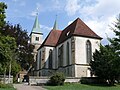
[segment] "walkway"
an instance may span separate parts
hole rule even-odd
[[[16,88],[18,90],[47,90],[39,86],[32,86],[25,84],[15,84],[13,85],[15,89]]]

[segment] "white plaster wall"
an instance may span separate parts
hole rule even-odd
[[[31,43],[33,44],[37,44],[35,43],[40,44],[41,44],[43,39],[42,40],[43,35],[42,34],[32,33],[31,36]],[[39,41],[36,41],[36,37],[39,37]]]
[[[53,49],[53,47],[49,47],[45,46],[45,64],[46,62],[45,68],[48,68],[48,66],[49,54],[50,49],[54,50]],[[53,56],[52,55],[52,57],[53,57]]]
[[[99,39],[95,39],[83,37],[75,37],[75,58],[76,64],[87,64],[86,55],[86,42],[88,39],[91,43],[92,49],[92,55],[95,51],[95,49],[99,49],[100,41]]]

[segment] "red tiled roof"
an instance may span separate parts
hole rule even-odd
[[[52,47],[56,46],[56,45],[58,41],[62,31],[60,30],[51,30],[50,32],[40,47],[40,48],[44,46],[54,46]]]
[[[51,30],[51,31],[46,38],[40,47],[40,48],[44,46],[49,46],[56,47],[54,46],[58,45],[66,40],[72,36],[77,36],[86,37],[100,39],[103,39],[99,36],[88,27],[81,19],[77,18],[77,19],[63,30],[64,31],[58,30]]]
[[[87,37],[99,39],[103,39],[99,36],[88,27],[81,19],[77,18],[75,21],[65,28],[62,32],[59,40],[58,43],[59,44],[63,42],[72,36],[78,36]]]

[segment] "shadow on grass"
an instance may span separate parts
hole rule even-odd
[[[108,84],[82,84],[85,85],[93,86],[106,87],[111,87],[116,86],[116,84],[112,85]]]

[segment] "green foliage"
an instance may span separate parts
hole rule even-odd
[[[64,84],[65,78],[64,74],[62,73],[56,72],[58,73],[53,74],[50,78],[50,82],[49,80],[48,85],[54,85],[52,86],[63,85]]]
[[[6,18],[5,13],[5,9],[7,9],[7,5],[5,3],[1,2],[0,3],[0,28],[4,26],[5,22],[4,18],[5,19]]]
[[[120,13],[119,15],[116,22],[112,25],[114,25],[114,27],[111,27],[111,31],[112,29],[115,34],[117,36],[111,39],[110,37],[109,40],[110,42],[112,47],[115,49],[118,54],[120,54]]]
[[[102,79],[98,77],[82,77],[80,80],[81,84],[96,84],[103,85],[107,85],[106,80]]]
[[[14,60],[10,63],[12,64],[11,69],[11,73],[13,76],[14,78],[16,75],[21,69],[20,65],[15,61],[17,60]]]
[[[0,39],[0,58],[1,62],[0,62],[3,67],[7,66],[10,61],[13,60],[15,53],[16,47],[16,43],[14,38],[7,36],[2,36],[1,34]]]
[[[93,55],[93,57],[94,61],[91,61],[90,65],[93,73],[97,76],[102,79],[108,80],[109,84],[113,85],[115,81],[115,79],[117,79],[120,74],[120,65],[119,67],[120,63],[119,56],[112,47],[108,45],[104,46],[101,45],[100,48],[99,52],[97,49]]]
[[[114,29],[112,26],[111,28],[114,32],[116,36],[117,37],[111,38],[113,39],[109,38],[108,39],[110,43],[110,45],[102,46],[101,44],[100,48],[99,52],[97,49],[93,55],[93,57],[94,61],[93,62],[92,60],[90,65],[92,70],[95,75],[103,79],[108,80],[108,83],[112,85],[114,84],[115,80],[117,80],[120,76],[120,14],[118,18],[117,17],[117,22],[114,23]]]
[[[1,33],[5,36],[10,35],[8,36],[14,37],[17,45],[17,47],[16,51],[17,55],[16,59],[18,63],[19,63],[22,68],[28,70],[28,68],[32,65],[34,61],[34,57],[32,53],[34,48],[34,46],[32,44],[28,43],[29,39],[29,37],[26,31],[27,30],[22,30],[22,28],[19,24],[15,25],[12,25],[8,23],[5,23],[7,24],[3,27],[5,28],[2,28]]]

